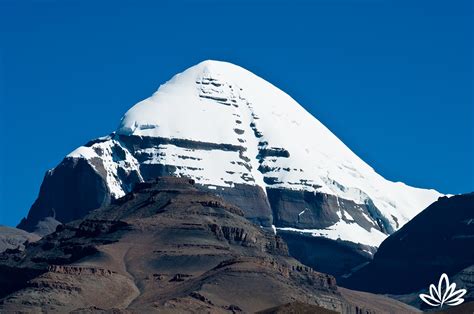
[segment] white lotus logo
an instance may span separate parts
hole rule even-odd
[[[437,306],[441,307],[444,305],[455,306],[463,303],[464,301],[463,296],[467,293],[466,289],[455,290],[456,284],[454,283],[450,284],[448,277],[444,272],[440,278],[437,289],[434,284],[430,284],[429,290],[430,294],[420,294],[419,297],[426,303],[431,306]]]

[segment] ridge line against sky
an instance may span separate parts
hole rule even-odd
[[[458,193],[474,191],[473,32],[473,1],[459,1],[447,4],[443,1],[377,1],[373,0],[303,1],[254,2],[180,1],[88,1],[31,0],[21,1],[2,0],[0,4],[0,163],[0,224],[16,225],[27,212],[37,196],[44,172],[58,164],[65,155],[90,140],[115,130],[121,116],[137,102],[149,96],[163,83],[179,72],[205,59],[225,60],[242,66],[286,92],[324,124],[353,151],[385,178],[424,188],[434,188],[444,193]]]

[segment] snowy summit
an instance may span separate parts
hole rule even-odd
[[[93,141],[77,149],[67,156],[68,160],[85,160],[104,181],[104,202],[122,196],[131,190],[133,183],[162,175],[185,176],[194,179],[197,184],[226,198],[236,199],[239,206],[248,208],[248,217],[264,226],[273,227],[279,232],[289,232],[351,242],[369,247],[377,247],[387,235],[395,231],[442,195],[434,190],[421,189],[386,180],[356,155],[328,129],[286,93],[249,71],[231,63],[209,60],[200,63],[175,76],[163,85],[150,97],[138,103],[125,113],[117,130],[110,136]],[[261,199],[258,204],[254,202],[255,197]]]

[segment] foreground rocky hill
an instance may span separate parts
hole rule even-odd
[[[152,182],[140,183],[132,191],[109,206],[92,212],[83,219],[59,226],[56,231],[37,242],[27,244],[25,250],[10,249],[0,255],[0,312],[14,311],[60,313],[70,312],[79,313],[97,312],[101,309],[115,309],[115,313],[160,311],[169,312],[256,312],[296,302],[310,306],[316,306],[342,313],[415,312],[411,307],[385,297],[338,288],[334,277],[314,271],[289,256],[286,245],[281,238],[248,221],[241,209],[208,192],[197,189],[191,180],[176,178],[161,178]]]

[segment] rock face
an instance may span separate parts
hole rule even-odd
[[[55,168],[47,172],[41,186],[39,196],[31,208],[27,218],[22,220],[18,226],[20,228],[28,231],[33,232],[38,228],[38,223],[48,217],[53,217],[61,222],[67,222],[84,217],[91,209],[97,208],[110,202],[110,195],[109,190],[100,172],[100,163],[97,159],[97,164],[94,164],[94,160],[66,158]]]
[[[473,216],[474,210],[474,193],[441,198],[418,215],[397,232],[393,234],[384,241],[370,263],[354,273],[350,277],[343,281],[343,285],[351,288],[379,293],[402,294],[416,293],[415,298],[408,302],[416,303],[419,291],[426,289],[433,283],[437,283],[442,273],[446,273],[457,284],[457,288],[464,287],[471,292],[464,297],[467,301],[472,300],[472,292],[474,277],[473,267],[474,263],[474,224]],[[419,301],[417,305],[422,305]]]
[[[8,251],[0,256],[0,312],[97,312],[108,310],[120,313],[177,312],[214,312],[254,312],[293,302],[322,307],[342,313],[373,313],[381,308],[377,302],[371,308],[372,295],[338,290],[334,277],[317,272],[289,257],[287,247],[280,237],[257,226],[243,217],[243,210],[219,197],[196,188],[191,180],[179,178],[161,178],[154,181],[137,184],[133,191],[104,208],[91,212],[84,219],[58,226],[56,231],[37,242],[28,244],[25,251]],[[383,310],[394,312],[402,308],[407,314],[414,310],[393,300],[384,305]]]
[[[342,272],[347,272],[362,259],[367,260],[386,236],[399,228],[441,195],[437,191],[419,189],[386,180],[360,159],[323,125],[288,95],[271,84],[242,68],[225,62],[205,61],[174,77],[149,98],[135,105],[123,117],[117,130],[108,136],[94,140],[80,147],[67,156],[61,164],[46,174],[37,200],[19,227],[28,231],[36,230],[38,222],[50,216],[63,223],[83,217],[92,210],[106,205],[131,191],[134,184],[162,176],[190,177],[204,190],[210,190],[242,208],[248,219],[264,227],[274,226],[279,232],[292,233],[306,241],[306,237],[322,237],[332,241],[336,247],[348,242],[354,255],[346,266],[339,265]],[[318,265],[313,259],[309,265]],[[318,252],[318,246],[312,250]]]
[[[0,226],[0,253],[8,249],[14,249],[23,250],[25,242],[35,242],[41,238],[36,234],[29,233],[19,229],[5,226]]]
[[[371,252],[372,248],[367,246],[358,245],[351,242],[333,240],[322,237],[316,237],[309,235],[300,234],[293,232],[280,231],[278,233],[285,241],[288,245],[290,254],[301,262],[306,265],[310,265],[319,271],[331,274],[339,278],[343,277],[355,267],[359,265],[363,265],[372,259]]]

